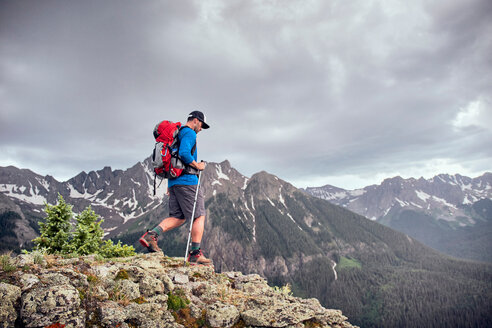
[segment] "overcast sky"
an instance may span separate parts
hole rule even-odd
[[[152,129],[161,120],[184,121],[191,110],[203,110],[211,127],[198,135],[199,159],[216,162],[227,160],[247,177],[264,169],[299,187],[329,185],[353,189],[380,182],[387,177],[431,177],[440,173],[458,173],[474,177],[492,170],[492,0],[384,1],[357,0],[279,1],[119,1],[90,1],[0,0],[0,166],[13,165],[64,181],[83,171],[100,170],[106,165],[116,169],[126,169],[145,159],[153,149]]]

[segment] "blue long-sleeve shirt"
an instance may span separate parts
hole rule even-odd
[[[179,151],[179,155],[184,163],[185,164],[190,164],[193,160],[197,161],[197,148],[192,155],[192,150],[196,143],[196,139],[197,135],[193,129],[189,128],[182,128],[179,133],[180,144]],[[183,174],[177,178],[168,180],[168,187],[171,187],[175,185],[198,185],[198,176],[191,174]]]

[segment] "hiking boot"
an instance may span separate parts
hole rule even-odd
[[[140,244],[148,249],[149,252],[158,252],[162,250],[158,247],[157,241],[158,237],[158,236],[156,232],[152,231],[147,231],[139,240]]]
[[[191,265],[211,265],[212,263],[212,261],[204,256],[200,248],[199,250],[197,250],[190,252],[188,257],[188,261],[190,264]]]

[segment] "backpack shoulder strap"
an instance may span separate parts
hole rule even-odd
[[[180,137],[181,131],[186,128],[190,129],[191,131],[191,128],[186,125],[184,125],[179,128],[179,132],[177,137],[178,139],[178,149],[179,151],[180,141],[181,143]],[[191,150],[191,154],[193,155],[195,153],[196,149],[196,140],[195,143]]]

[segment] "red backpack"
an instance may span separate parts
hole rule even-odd
[[[175,122],[164,120],[156,125],[153,132],[154,137],[156,141],[152,155],[152,163],[155,175],[154,180],[154,196],[155,194],[155,177],[159,176],[162,178],[173,179],[179,177],[188,168],[181,160],[179,156],[179,140],[178,135],[181,129],[185,127],[179,122]],[[191,152],[195,152],[194,148]]]
[[[163,178],[175,178],[182,174],[184,167],[175,167],[179,148],[178,134],[181,127],[181,123],[164,120],[156,125],[153,132],[154,137],[156,141],[152,156],[152,163],[155,174]]]

